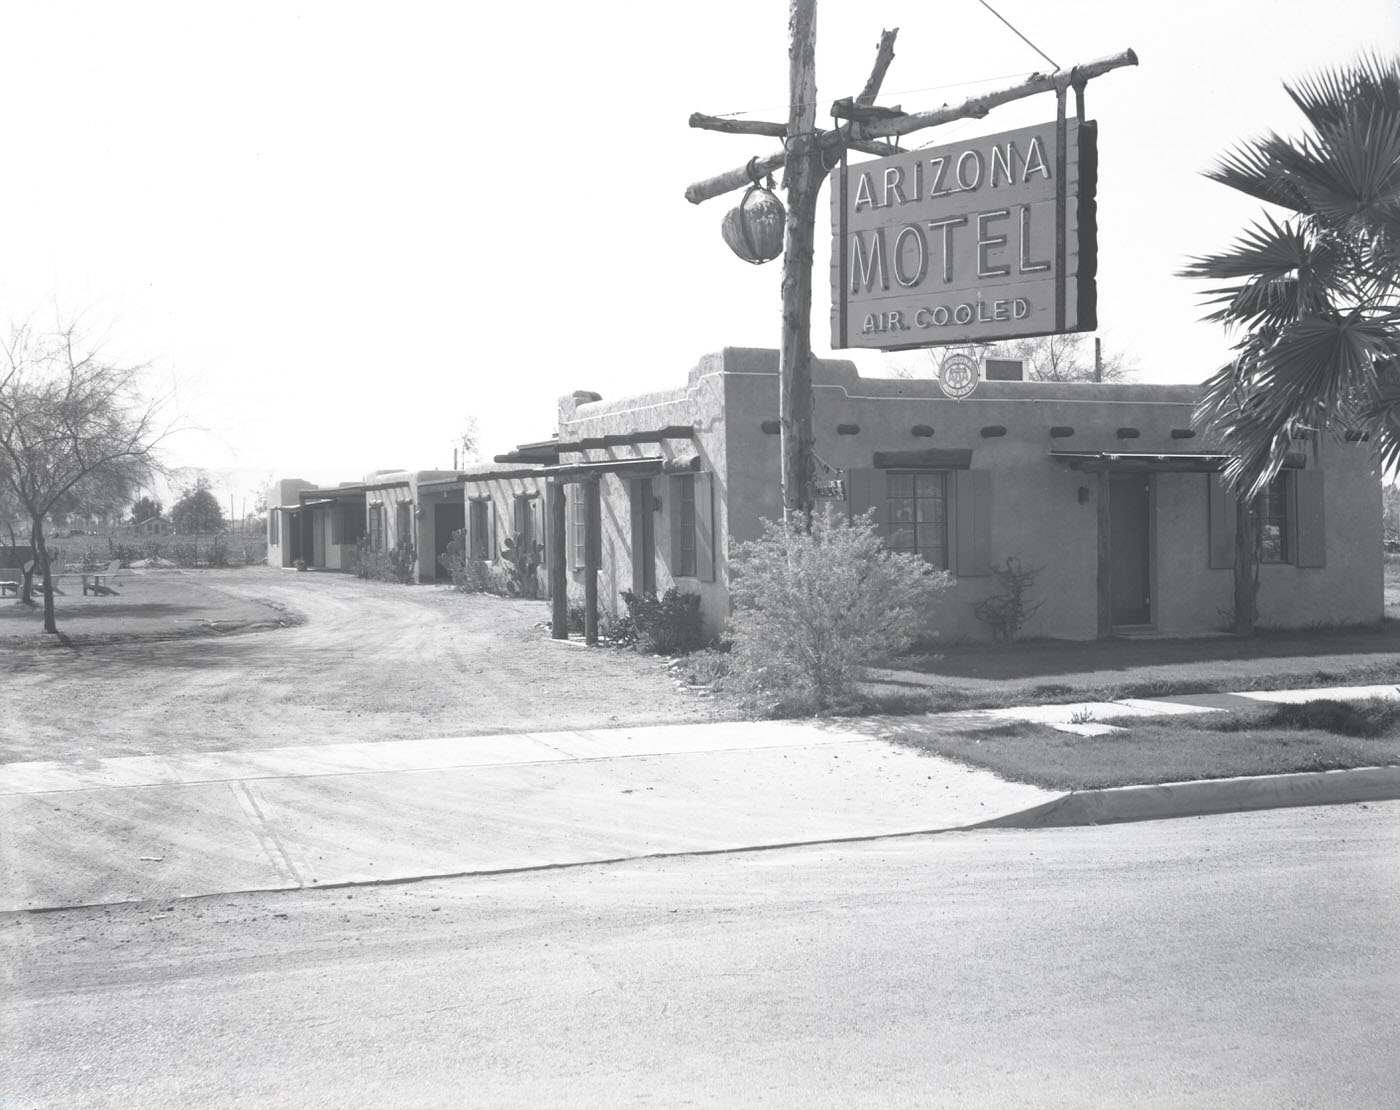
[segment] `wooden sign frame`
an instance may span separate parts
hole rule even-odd
[[[1097,329],[1097,123],[1071,117],[936,148],[925,148],[849,165],[844,160],[832,172],[832,348],[901,350]]]

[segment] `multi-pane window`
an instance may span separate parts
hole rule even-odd
[[[572,488],[573,543],[572,564],[576,569],[585,567],[586,557],[586,504],[587,486],[577,485]]]
[[[676,483],[677,501],[676,507],[677,519],[676,531],[675,576],[695,576],[697,571],[695,478],[691,476]]]
[[[887,474],[888,546],[893,550],[917,553],[934,566],[946,569],[948,565],[947,524],[947,472],[925,471]]]
[[[377,551],[384,549],[384,529],[385,511],[382,503],[377,503],[370,506],[368,519],[370,548]]]
[[[489,515],[490,503],[485,500],[474,500],[469,503],[469,527],[471,558],[475,560],[487,561],[491,560],[489,529]]]
[[[1286,475],[1278,474],[1270,483],[1267,489],[1256,498],[1251,510],[1256,531],[1259,538],[1260,561],[1266,563],[1286,563],[1290,561],[1290,554],[1288,543],[1288,504]]]

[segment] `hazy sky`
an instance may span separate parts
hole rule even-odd
[[[452,441],[468,413],[480,420],[488,455],[552,432],[558,395],[585,388],[613,397],[679,384],[700,355],[726,345],[777,346],[780,268],[739,262],[719,238],[720,220],[739,194],[690,206],[684,187],[775,148],[775,141],[690,130],[691,111],[785,120],[787,4],[781,0],[625,3],[144,3],[0,2],[5,149],[0,224],[0,314],[12,319],[83,311],[116,353],[178,376],[187,417],[207,429],[170,442],[174,462],[251,475],[353,480],[371,469],[450,467]],[[1106,346],[1128,351],[1147,382],[1198,381],[1226,357],[1220,329],[1200,322],[1199,289],[1174,275],[1190,255],[1224,247],[1258,207],[1199,176],[1234,141],[1269,130],[1296,134],[1300,120],[1280,81],[1400,43],[1397,0],[1183,0],[1170,4],[1099,0],[997,0],[996,9],[1063,67],[1134,48],[1142,63],[1091,82],[1086,113],[1101,122],[1099,316]],[[818,20],[819,117],[865,82],[882,28],[900,28],[881,103],[926,110],[1052,68],[975,0],[820,0]],[[946,142],[1052,119],[1055,99],[1048,94],[909,138],[908,145]],[[826,193],[819,204],[813,338],[818,355],[829,352]],[[883,355],[857,353],[863,373],[881,373]]]

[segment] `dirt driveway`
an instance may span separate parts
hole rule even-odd
[[[554,642],[535,625],[548,618],[547,603],[458,594],[444,587],[407,587],[327,574],[291,574],[263,568],[198,572],[200,585],[244,602],[269,603],[306,616],[305,624],[219,637],[70,648],[6,648],[0,692],[0,762],[263,748],[276,746],[699,721],[715,715],[709,703],[677,688],[656,659],[623,651]]]

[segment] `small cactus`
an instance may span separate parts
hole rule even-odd
[[[526,542],[521,532],[504,540],[502,553],[510,572],[510,593],[534,600],[538,595],[538,581],[536,573],[543,560],[543,546],[535,541]]]

